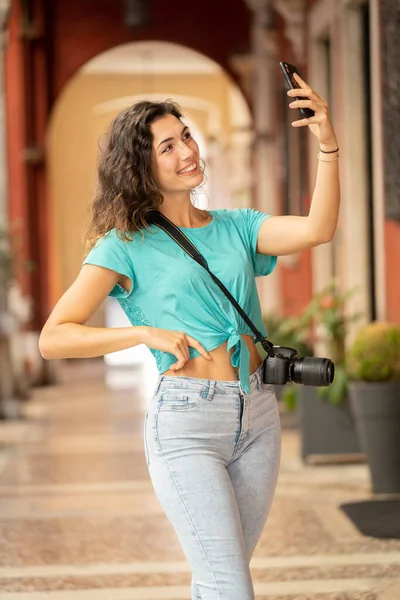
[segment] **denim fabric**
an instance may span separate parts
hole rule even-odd
[[[176,533],[192,570],[192,600],[255,600],[249,567],[250,560],[265,523],[276,487],[280,458],[280,426],[278,409],[273,386],[262,382],[261,366],[250,378],[250,393],[245,395],[238,381],[220,381],[180,377],[160,376],[145,419],[145,448],[148,467],[155,492]]]

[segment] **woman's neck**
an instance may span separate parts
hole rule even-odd
[[[209,218],[208,212],[199,209],[193,206],[190,200],[184,203],[174,202],[168,202],[164,201],[158,210],[176,226],[188,228],[199,226],[204,224]]]

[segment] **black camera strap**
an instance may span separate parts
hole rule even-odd
[[[181,230],[177,227],[168,219],[158,211],[155,211],[152,222],[163,230],[194,260],[208,272],[214,281],[231,303],[246,323],[254,333],[256,340],[260,342],[262,346],[269,356],[274,356],[273,344],[264,337],[262,333],[258,330],[242,309],[235,299],[220,280],[210,271],[207,261],[187,237],[183,234]]]

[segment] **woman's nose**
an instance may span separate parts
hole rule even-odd
[[[179,149],[180,154],[182,159],[186,159],[192,157],[190,156],[194,156],[193,150],[188,147],[184,142],[181,142]]]

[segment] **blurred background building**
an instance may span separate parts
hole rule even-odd
[[[49,376],[39,358],[36,346],[37,337],[54,304],[79,273],[84,248],[81,237],[89,219],[89,207],[96,182],[96,162],[103,135],[117,112],[139,100],[173,98],[180,104],[195,133],[207,164],[207,183],[196,199],[202,208],[251,207],[274,214],[307,214],[315,179],[317,146],[311,133],[289,126],[296,116],[288,109],[286,87],[278,65],[281,60],[296,64],[305,78],[329,103],[340,146],[342,205],[338,229],[333,243],[296,256],[282,257],[274,274],[259,283],[264,314],[294,315],[335,276],[343,289],[356,289],[349,301],[351,310],[362,311],[364,321],[377,319],[400,323],[400,282],[398,262],[400,255],[400,115],[399,105],[400,73],[399,3],[395,0],[204,0],[190,3],[176,0],[0,0],[0,21],[2,25],[0,109],[0,213],[9,225],[17,257],[17,276],[22,296],[32,299],[31,320],[22,326],[22,368],[37,369],[37,377],[44,382]],[[107,302],[91,324],[118,323],[114,305]]]

